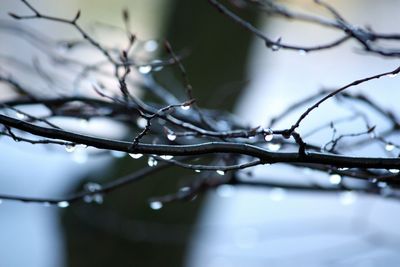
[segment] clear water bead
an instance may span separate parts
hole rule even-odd
[[[167,139],[171,141],[174,141],[175,140],[177,136],[175,134],[169,133],[171,134],[167,134]]]
[[[157,161],[154,157],[149,157],[148,160],[148,166],[153,167],[157,166],[158,162]]]
[[[216,173],[222,176],[225,175],[225,171],[221,170],[217,170]]]
[[[70,153],[75,151],[76,147],[76,146],[72,144],[69,144],[65,145],[65,150]]]
[[[173,156],[171,155],[162,155],[159,157],[165,160],[169,160],[173,159]]]
[[[144,155],[140,153],[129,153],[129,156],[133,158],[134,159],[138,159],[142,157]]]
[[[61,201],[57,203],[57,206],[61,208],[66,208],[70,205],[68,201]]]
[[[270,129],[265,129],[264,132],[264,138],[266,142],[268,142],[272,141],[272,140],[274,136],[273,131]]]
[[[19,120],[22,120],[26,119],[27,116],[25,114],[18,112],[17,111],[16,115]]]
[[[183,110],[189,110],[190,109],[190,105],[186,104],[188,105],[182,105],[181,108]]]
[[[152,66],[150,65],[142,65],[144,66],[140,66],[138,69],[139,72],[143,74],[147,74],[151,72],[152,70]]]
[[[144,129],[147,125],[147,120],[145,118],[141,117],[139,117],[136,122],[138,127]]]
[[[151,201],[149,205],[151,209],[156,210],[158,210],[162,208],[163,206],[162,202],[158,201]]]
[[[331,174],[329,178],[329,182],[334,185],[337,185],[341,183],[342,179],[342,177],[338,174]]]
[[[395,147],[392,143],[388,142],[387,144],[386,142],[385,149],[385,150],[389,152],[393,151]]]

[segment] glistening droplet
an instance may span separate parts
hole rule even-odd
[[[61,208],[66,208],[70,205],[68,201],[61,201],[57,203],[57,206]]]
[[[386,142],[385,149],[385,150],[389,152],[390,152],[391,150],[392,152],[395,147],[392,143],[388,142],[387,144]]]
[[[171,134],[167,134],[167,139],[171,141],[174,141],[175,140],[177,136],[175,134],[169,133]]]
[[[152,66],[150,65],[142,65],[144,66],[140,66],[138,69],[139,72],[143,74],[147,74],[151,72],[152,70]]]
[[[129,156],[133,158],[134,159],[138,159],[142,157],[144,155],[140,153],[129,153]]]
[[[75,151],[76,147],[74,144],[68,144],[66,145],[65,146],[65,150],[70,153]]]
[[[225,171],[221,170],[217,170],[216,173],[222,176],[225,175]]]
[[[152,157],[149,157],[148,160],[148,166],[153,167],[157,166],[158,163],[156,159]]]
[[[337,185],[341,183],[342,179],[342,177],[338,174],[331,174],[329,178],[329,182],[334,185]]]
[[[162,202],[158,201],[151,201],[149,205],[151,209],[156,210],[158,210],[162,208],[163,206]]]

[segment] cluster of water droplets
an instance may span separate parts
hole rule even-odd
[[[158,162],[153,156],[151,156],[148,158],[148,162],[147,163],[149,167],[153,167],[157,166]]]
[[[95,193],[101,190],[101,185],[96,183],[90,182],[84,185],[85,189],[85,190],[91,194],[89,194],[84,196],[83,200],[87,203],[93,203],[102,204],[104,200],[103,198],[103,194],[99,193]]]

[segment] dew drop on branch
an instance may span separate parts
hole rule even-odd
[[[216,173],[222,176],[225,175],[225,171],[221,170],[217,170]]]
[[[153,67],[152,68],[153,71],[156,72],[161,71],[163,68],[162,61],[160,60],[153,60],[151,63]]]
[[[394,174],[398,174],[400,171],[399,169],[389,169],[389,172]]]
[[[173,159],[173,156],[171,155],[162,155],[159,157],[165,160],[169,160]]]
[[[307,55],[307,51],[303,49],[299,49],[301,50],[298,50],[299,55],[303,56]]]
[[[184,110],[189,110],[191,106],[188,104],[184,104],[186,105],[181,105],[181,109]]]
[[[148,166],[153,167],[157,166],[158,162],[157,161],[154,157],[149,157],[148,160]]]
[[[173,141],[178,137],[174,134],[170,133],[171,134],[167,134],[167,139],[171,141]]]
[[[272,140],[274,136],[273,131],[270,129],[265,129],[264,132],[264,138],[266,142],[268,142],[272,141]]]
[[[143,74],[147,74],[151,72],[152,70],[152,66],[150,65],[142,65],[144,66],[139,66],[138,69],[139,72]]]
[[[76,146],[72,144],[69,144],[65,145],[65,150],[70,153],[74,152],[76,148]]]
[[[337,185],[341,183],[342,179],[342,177],[338,174],[331,174],[329,178],[329,182],[334,185]]]
[[[163,206],[162,202],[158,201],[151,201],[149,204],[150,208],[154,210],[160,210]]]
[[[147,120],[145,118],[141,117],[139,117],[136,122],[138,127],[142,129],[144,129],[147,125]]]
[[[18,112],[17,111],[16,115],[19,120],[22,120],[26,119],[27,116],[25,114]]]
[[[68,201],[61,201],[57,203],[57,206],[61,208],[66,208],[70,206],[68,205],[70,205]]]
[[[385,149],[385,150],[389,152],[393,151],[395,147],[392,143],[388,142],[387,144],[386,142]]]
[[[144,155],[140,153],[129,153],[129,156],[133,158],[134,159],[138,159],[142,157]]]

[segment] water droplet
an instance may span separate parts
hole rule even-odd
[[[104,202],[104,198],[102,194],[96,194],[94,195],[93,196],[93,202],[95,202],[97,204],[102,204]]]
[[[110,152],[113,157],[116,158],[123,158],[126,154],[125,152],[119,151],[114,151],[114,150]]]
[[[270,190],[269,195],[270,199],[273,201],[277,202],[281,201],[285,198],[286,194],[286,191],[284,189],[280,188],[274,188]]]
[[[273,152],[279,151],[281,147],[281,144],[279,143],[269,143],[267,146],[268,149]]]
[[[149,40],[147,41],[146,41],[144,45],[144,49],[148,52],[154,52],[156,49],[157,51],[158,45],[157,41],[153,40]]]
[[[370,179],[370,182],[373,183],[377,183],[378,181],[378,179],[377,178],[374,178]]]
[[[270,129],[265,129],[264,132],[264,138],[266,142],[268,142],[272,141],[272,140],[274,136],[273,131]]]
[[[225,175],[225,171],[221,170],[217,170],[216,173],[222,176]]]
[[[337,185],[341,183],[342,179],[342,177],[338,174],[331,174],[329,178],[329,182],[334,185]]]
[[[386,142],[385,149],[385,150],[389,152],[390,152],[391,150],[392,152],[395,147],[392,143],[388,142],[387,144]]]
[[[138,127],[144,129],[147,125],[147,120],[145,118],[141,117],[139,117],[136,122]]]
[[[150,201],[150,205],[149,203],[151,209],[156,210],[158,210],[162,208],[163,206],[162,202],[158,201],[152,201],[151,203]]]
[[[186,105],[182,105],[181,108],[183,110],[189,110],[191,106],[188,104],[184,104]]]
[[[68,144],[66,145],[65,146],[65,150],[70,153],[75,151],[76,147],[74,144]]]
[[[148,166],[153,167],[157,166],[158,163],[156,159],[152,157],[149,157],[148,160]]]
[[[394,174],[398,174],[400,171],[399,169],[389,169],[389,173],[390,172]]]
[[[61,208],[66,208],[70,205],[68,201],[61,201],[57,203],[57,206]]]
[[[89,183],[86,183],[84,187],[86,188],[84,189],[90,192],[95,192],[101,190],[101,185],[97,183],[91,182],[87,182]]]
[[[200,173],[202,171],[197,169],[195,171],[196,173]]]
[[[399,73],[394,73],[396,74],[389,74],[388,76],[392,78],[396,77],[398,74]]]
[[[307,55],[307,51],[303,49],[299,50],[298,51],[299,55],[303,56]]]
[[[189,192],[190,191],[190,187],[186,187],[188,186],[184,187],[183,187],[178,190],[181,192]]]
[[[86,203],[91,203],[93,200],[93,196],[91,195],[86,195],[83,197],[83,201]]]
[[[355,193],[351,191],[345,191],[347,192],[342,192],[339,197],[339,200],[342,205],[347,206],[353,204],[356,200],[357,197]]]
[[[159,157],[165,160],[169,160],[173,159],[174,156],[170,155],[162,155]]]
[[[234,195],[235,193],[235,187],[232,185],[227,184],[223,184],[223,185],[218,186],[216,190],[217,194],[221,197],[230,197]]]
[[[27,118],[27,116],[25,114],[18,112],[17,111],[16,115],[19,120],[23,120]]]
[[[342,167],[337,169],[340,171],[345,171],[349,169],[348,167]]]
[[[152,66],[150,65],[142,65],[144,66],[139,66],[138,69],[139,72],[143,74],[147,74],[151,72],[152,70]]]
[[[270,46],[272,51],[274,51],[274,52],[279,50],[281,47],[282,46],[274,44]]]
[[[151,63],[153,67],[152,71],[153,70],[155,72],[161,71],[163,68],[162,61],[160,60],[153,60]]]
[[[129,153],[129,156],[133,158],[134,159],[138,159],[142,157],[144,155],[140,153]]]
[[[171,134],[167,134],[167,139],[171,141],[174,141],[175,140],[177,136],[175,134],[169,133]]]

